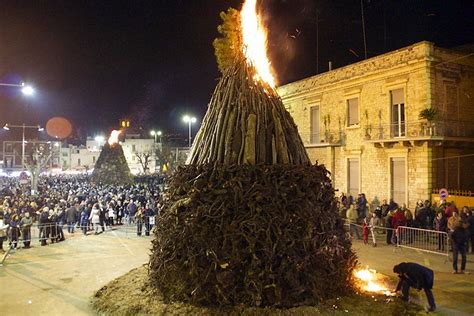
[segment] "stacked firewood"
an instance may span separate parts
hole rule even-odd
[[[213,94],[209,107],[200,129],[195,139],[191,154],[188,160],[189,164],[262,164],[309,164],[309,160],[293,119],[283,106],[281,100],[274,90],[263,82],[255,79],[255,70],[244,61],[244,60],[237,61],[225,71]]]
[[[121,145],[117,143],[110,145],[106,142],[102,149],[98,159],[95,164],[92,176],[94,181],[110,184],[121,185],[131,183],[133,179]]]
[[[323,299],[343,295],[353,290],[352,271],[356,263],[349,239],[338,216],[334,193],[327,170],[321,165],[311,165],[294,122],[273,89],[254,79],[254,69],[243,60],[236,63],[225,72],[214,93],[201,129],[195,140],[187,165],[177,170],[170,181],[163,210],[157,221],[149,267],[150,282],[169,301],[179,300],[201,305],[221,305],[274,306],[285,307],[316,304]]]

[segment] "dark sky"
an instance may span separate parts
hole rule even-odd
[[[216,27],[220,23],[219,12],[231,6],[241,9],[241,1],[209,0],[184,0],[116,1],[46,0],[42,1],[2,0],[0,4],[0,82],[32,82],[38,91],[33,98],[27,99],[11,88],[0,88],[0,123],[39,123],[44,125],[48,118],[65,115],[85,135],[107,130],[117,124],[120,117],[133,117],[135,124],[186,134],[187,129],[180,119],[184,113],[191,113],[202,119],[219,75],[213,53],[212,41],[217,35]],[[364,56],[360,0],[262,0],[261,5],[270,29],[269,47],[272,61],[280,84],[317,74],[316,29],[319,25],[319,72],[326,71],[329,59],[335,68],[361,60]],[[424,40],[434,41],[438,46],[451,47],[474,42],[474,2],[455,0],[364,0],[368,57]]]

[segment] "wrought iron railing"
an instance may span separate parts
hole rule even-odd
[[[344,133],[341,131],[328,131],[321,133],[299,133],[302,139],[305,146],[330,144],[333,145],[342,144],[344,140]]]
[[[384,140],[402,138],[410,139],[417,138],[457,137],[474,137],[474,122],[460,121],[446,121],[418,121],[410,122],[402,121],[398,123],[383,125],[364,125],[364,138],[372,140]]]

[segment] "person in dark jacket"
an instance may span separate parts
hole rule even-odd
[[[73,232],[74,234],[74,226],[77,220],[77,210],[75,205],[69,205],[69,206],[66,210],[66,220],[68,233],[72,234]]]
[[[402,299],[407,302],[409,298],[409,291],[410,287],[420,290],[422,289],[424,290],[429,304],[426,308],[427,311],[432,311],[436,310],[436,306],[432,290],[434,282],[434,272],[430,269],[422,265],[416,263],[408,262],[403,262],[393,267],[393,272],[398,274],[399,280],[395,292],[402,291]]]
[[[18,248],[17,247],[18,241],[20,234],[20,223],[19,216],[16,214],[14,214],[11,218],[9,225],[10,225],[11,244],[11,248],[14,249]]]
[[[390,212],[389,212],[385,220],[385,226],[387,229],[386,242],[388,245],[392,244],[393,232],[392,220],[394,212],[392,211]]]
[[[29,212],[26,212],[24,216],[21,220],[20,222],[20,226],[23,237],[23,241],[25,248],[30,248],[31,238],[31,227],[33,223],[33,221],[31,217]]]
[[[47,239],[49,236],[49,231],[50,229],[48,216],[49,218],[49,209],[48,207],[44,207],[42,211],[39,215],[38,223],[39,233],[39,238],[41,245],[42,246],[48,245],[47,244]]]
[[[467,220],[467,221],[469,225],[470,240],[471,248],[471,253],[473,253],[474,255],[474,212],[472,211],[471,210]],[[468,248],[467,251],[469,250]]]
[[[446,231],[447,233],[447,219],[444,212],[440,210],[434,220],[433,224],[434,230],[438,231],[438,250],[444,251],[445,249],[446,240],[447,236]]]
[[[461,254],[461,269],[460,273],[463,274],[465,270],[467,257],[466,258],[467,248],[468,234],[467,229],[468,223],[464,222],[455,228],[451,235],[452,239],[453,259],[453,273],[456,274],[458,273],[458,255]]]

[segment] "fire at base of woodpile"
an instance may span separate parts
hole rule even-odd
[[[150,264],[150,282],[157,287],[168,301],[185,301],[200,305],[212,305],[281,306],[314,305],[324,299],[353,292],[351,274],[355,261],[350,242],[337,215],[333,189],[324,166],[263,165],[259,166],[220,166],[202,165],[181,167],[172,180],[168,193],[170,199],[157,223],[156,232]]]

